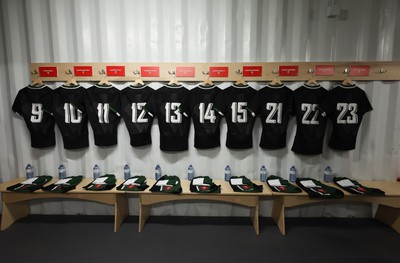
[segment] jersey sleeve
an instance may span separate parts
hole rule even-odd
[[[363,105],[362,109],[363,113],[366,113],[373,110],[373,108],[365,92],[363,90],[363,102],[362,106]]]
[[[20,115],[22,115],[21,102],[21,95],[22,97],[21,91],[19,91],[13,103],[12,107],[12,111],[19,114]]]

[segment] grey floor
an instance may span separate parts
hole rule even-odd
[[[201,262],[205,263],[220,262],[294,262],[298,263],[307,262],[327,263],[331,262],[396,263],[400,262],[400,235],[390,228],[372,219],[293,218],[286,219],[287,235],[283,237],[271,218],[261,218],[260,235],[256,235],[248,218],[208,218],[186,217],[150,217],[142,232],[138,233],[137,217],[131,217],[124,222],[119,232],[113,233],[113,216],[65,216],[32,215],[18,221],[6,230],[0,232],[0,263],[34,262],[53,262],[57,263],[70,262],[136,262],[140,263],[151,262],[173,263],[186,262],[192,263]]]

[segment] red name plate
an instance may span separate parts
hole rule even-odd
[[[107,76],[125,76],[125,66],[106,66],[106,70]]]
[[[243,76],[246,77],[250,77],[254,76],[259,77],[257,76],[262,76],[262,66],[243,66]]]
[[[145,66],[141,67],[141,77],[159,77],[159,67],[157,66]]]
[[[209,70],[210,73],[209,74],[210,77],[228,77],[229,73],[229,67],[210,67]]]
[[[176,76],[179,77],[195,77],[195,67],[176,67]]]
[[[298,66],[279,66],[279,76],[298,76]]]
[[[350,69],[350,76],[369,76],[370,66],[366,65],[368,66],[351,66]]]
[[[39,67],[39,76],[42,77],[56,77],[58,76],[58,72],[57,67],[51,66],[49,67]]]
[[[74,66],[74,76],[82,77],[87,76],[91,77],[93,74],[92,66]]]
[[[335,73],[335,66],[331,65],[315,65],[315,70],[314,72],[315,76],[333,76]]]

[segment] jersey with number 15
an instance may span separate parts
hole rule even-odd
[[[255,119],[255,106],[249,104],[253,101],[257,91],[248,85],[242,86],[233,85],[223,90],[224,103],[223,112],[226,119],[228,130],[227,129],[226,147],[232,149],[247,149],[252,148],[253,144],[252,135]]]

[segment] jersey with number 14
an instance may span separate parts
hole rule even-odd
[[[188,139],[190,124],[188,101],[189,90],[182,86],[170,86],[166,85],[156,90],[150,101],[149,106],[150,112],[157,117],[160,135],[160,149],[163,151],[183,151],[188,149]]]
[[[43,148],[50,147],[55,145],[54,119],[51,112],[52,110],[52,91],[48,86],[36,87],[27,86],[19,91],[12,106],[12,110],[23,117],[30,134],[31,140],[31,147],[36,148]]]
[[[86,89],[80,86],[74,87],[61,86],[54,90],[53,95],[53,112],[56,123],[61,133],[65,149],[77,149],[87,147],[89,146],[88,133],[88,121],[87,114],[84,102],[86,95]]]
[[[332,122],[332,133],[328,145],[332,148],[338,150],[353,150],[355,147],[357,134],[364,115],[365,113],[370,111],[373,109],[365,92],[355,85],[351,86],[345,86],[339,85],[329,91],[328,95],[324,101],[320,106],[322,113],[330,118]]]
[[[95,146],[112,146],[117,144],[117,131],[120,118],[120,103],[119,90],[110,85],[104,87],[95,85],[87,89],[87,94],[85,103],[89,119],[94,135]]]
[[[190,111],[194,126],[195,133],[194,138],[194,147],[198,149],[208,149],[220,146],[220,123],[223,116],[221,111],[222,105],[222,90],[215,86],[207,87],[200,85],[189,91],[189,99]]]
[[[318,108],[319,104],[323,101],[328,91],[320,86],[314,87],[304,85],[298,88],[294,92],[294,101],[293,112],[296,117],[297,128],[294,142],[292,147],[292,151],[299,154],[312,155],[321,154],[323,149],[323,143],[327,121],[321,114]]]

